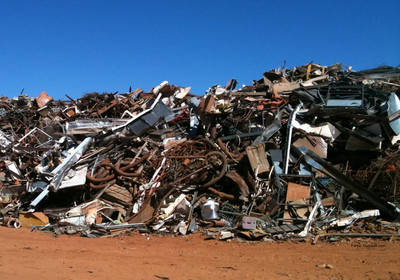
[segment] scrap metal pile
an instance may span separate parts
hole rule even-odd
[[[269,71],[251,85],[236,89],[237,81],[233,79],[224,87],[217,85],[211,87],[203,97],[191,94],[190,89],[163,83],[147,92],[140,89],[126,93],[90,93],[77,100],[56,101],[44,92],[34,99],[24,95],[12,99],[3,96],[0,101],[0,184],[0,224],[11,227],[24,226],[57,233],[78,233],[90,237],[116,234],[130,230],[155,234],[187,234],[201,230],[208,238],[272,239],[347,236],[399,236],[400,166],[400,69],[387,66],[356,72],[336,64],[328,67],[315,64],[309,64],[291,69],[281,68]]]

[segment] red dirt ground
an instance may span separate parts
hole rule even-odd
[[[250,243],[227,242],[211,240],[205,241],[201,235],[197,234],[186,237],[165,237],[147,236],[136,233],[129,236],[114,238],[102,238],[92,239],[75,236],[63,236],[55,237],[49,233],[31,232],[27,229],[13,229],[0,227],[0,279],[156,279],[310,279],[400,279],[400,241],[378,241],[355,239],[346,242],[334,243],[326,243],[320,242],[316,244],[284,242],[279,244],[267,242],[259,243]]]

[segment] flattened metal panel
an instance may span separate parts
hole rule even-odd
[[[246,147],[246,151],[251,165],[252,169],[256,176],[259,174],[270,171],[270,166],[268,161],[266,157],[265,149],[265,145],[261,143],[253,146],[250,146]]]
[[[295,183],[289,182],[287,190],[286,200],[286,204],[287,203],[291,201],[296,201],[300,199],[308,199],[310,196],[311,188],[308,186],[300,185]]]
[[[146,122],[141,119],[137,119],[128,125],[129,130],[133,133],[136,134],[140,134],[140,132],[141,132],[149,127],[150,127]]]
[[[327,106],[330,107],[361,107],[362,105],[362,100],[346,100],[332,99],[327,101]]]
[[[129,130],[135,134],[139,134],[144,130],[154,125],[160,118],[164,117],[164,118],[168,116],[173,114],[172,110],[168,107],[162,102],[158,102],[150,112],[148,112],[139,118],[135,120],[128,125]]]

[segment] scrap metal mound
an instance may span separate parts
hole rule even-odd
[[[34,98],[23,95],[13,99],[0,97],[0,224],[17,228],[21,226],[60,233],[78,233],[90,237],[118,234],[130,230],[158,234],[187,234],[201,230],[208,238],[226,239],[233,238],[257,239],[318,238],[334,239],[340,236],[390,237],[399,235],[400,131],[400,69],[388,66],[356,72],[336,64],[328,67],[315,64],[309,64],[291,69],[281,68],[269,71],[251,85],[236,89],[237,81],[233,79],[224,86],[214,85],[202,96],[191,94],[191,89],[163,83],[147,92],[140,89],[126,93],[90,93],[79,99],[55,100],[45,92]]]

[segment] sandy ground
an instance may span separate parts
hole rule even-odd
[[[165,279],[332,279],[400,279],[400,241],[378,241],[355,239],[351,241],[329,244],[321,242],[316,244],[287,242],[278,244],[269,242],[257,243],[250,243],[227,242],[211,240],[205,241],[200,234],[183,237],[163,237],[147,236],[136,233],[129,236],[91,239],[75,236],[63,236],[55,237],[51,234],[39,232],[31,232],[27,229],[13,229],[0,227],[0,279]]]

